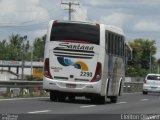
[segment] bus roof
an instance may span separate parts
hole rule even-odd
[[[106,30],[116,33],[121,35],[125,35],[122,29],[116,26],[110,25],[101,24],[104,25]],[[100,25],[101,23],[96,22],[98,23],[94,22],[82,21],[75,21],[61,20],[51,20],[51,22],[55,22],[58,21],[56,22],[70,23],[78,23],[85,24],[94,25],[98,25],[96,24]]]
[[[79,23],[84,24],[95,25],[99,23],[96,23],[84,21],[74,21],[62,20],[52,20],[52,22],[57,22],[55,21],[62,23],[60,22],[65,23]]]
[[[123,30],[120,28],[116,26],[110,25],[105,25],[105,29],[112,32],[119,34],[124,36],[125,35]]]

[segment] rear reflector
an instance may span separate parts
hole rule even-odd
[[[45,59],[44,68],[44,76],[48,78],[52,79],[52,75],[50,74],[49,63],[49,58],[47,58]]]
[[[99,29],[100,26],[99,22],[98,24],[97,22],[96,25]]]
[[[53,25],[59,24],[58,23],[58,21],[56,19],[53,23]]]
[[[102,71],[102,66],[100,62],[98,62],[97,65],[95,74],[92,80],[90,81],[92,82],[96,82],[100,80],[101,79]]]

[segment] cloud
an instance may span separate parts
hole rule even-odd
[[[148,31],[159,32],[160,30],[160,22],[156,21],[152,21],[150,20],[146,21],[148,20],[142,20],[138,22],[137,22],[134,27],[134,30],[141,31]]]
[[[41,29],[43,30],[39,30],[33,31],[32,35],[33,33],[33,36],[38,37],[40,37],[46,34],[47,34],[47,29]]]
[[[160,4],[160,1],[158,0],[100,0],[102,1],[94,0],[87,0],[89,1],[84,0],[82,1],[86,1],[87,4],[93,6],[99,6],[110,5],[108,6],[112,5],[116,5],[120,4],[118,5],[126,4],[130,4],[128,5],[135,4],[137,5],[140,4],[153,6],[152,5],[154,6],[158,4]]]
[[[23,32],[21,35],[27,35],[28,37],[29,42],[30,40],[30,45],[31,43],[32,45],[35,38],[45,36],[43,35],[47,34],[47,29],[38,29],[40,30],[28,31],[27,34]]]
[[[129,15],[122,13],[114,13],[108,16],[102,16],[100,19],[101,22],[106,24],[115,25],[120,27],[124,27],[122,26],[126,23],[124,22],[130,18],[130,16]]]
[[[75,7],[75,11],[76,10],[73,15],[73,17],[72,15],[73,20],[80,21],[86,21],[88,19],[87,14],[87,8],[85,7]]]
[[[30,23],[44,20],[49,19],[49,16],[47,12],[44,8],[43,9],[39,3],[39,0],[2,0],[0,6],[1,10],[0,11],[0,25],[13,25],[24,24],[28,24]]]

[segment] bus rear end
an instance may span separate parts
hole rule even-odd
[[[92,24],[76,22],[54,21],[50,22],[50,27],[48,31],[47,38],[45,46],[44,65],[43,89],[50,91],[50,99],[53,100],[62,100],[66,98],[66,97],[73,98],[78,95],[82,95],[87,96],[93,95],[100,94],[101,88],[102,63],[101,63],[99,59],[100,45],[100,26],[96,24]]]

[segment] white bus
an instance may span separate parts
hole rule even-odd
[[[90,99],[94,102],[104,104],[107,98],[110,98],[111,102],[115,103],[122,90],[122,87],[125,76],[125,42],[124,35],[123,31],[119,28],[102,24],[99,24],[84,22],[64,21],[54,20],[49,23],[49,28],[47,33],[47,37],[45,47],[44,62],[44,66],[43,89],[44,89],[50,92],[50,100],[55,101],[61,101],[67,99],[74,100],[76,96],[84,96]]]

